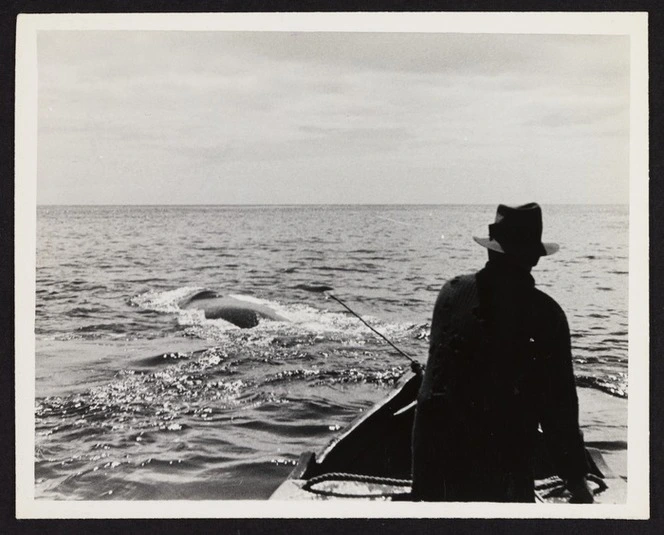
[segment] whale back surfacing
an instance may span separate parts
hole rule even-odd
[[[207,319],[222,319],[242,328],[252,328],[259,324],[260,319],[269,319],[275,321],[289,321],[266,306],[229,297],[223,297],[210,290],[203,290],[180,301],[179,306],[184,309],[195,309],[202,310]]]
[[[230,306],[219,306],[204,309],[205,317],[208,319],[222,319],[242,328],[251,328],[257,326],[259,323],[259,314],[254,310],[246,308]]]
[[[223,297],[211,290],[201,290],[181,300],[179,303],[180,308],[198,308],[190,305],[198,301],[219,298]]]

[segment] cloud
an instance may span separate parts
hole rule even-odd
[[[156,202],[153,192],[159,190],[158,202],[168,202],[168,186],[179,194],[172,202],[200,202],[202,190],[208,202],[305,202],[347,199],[351,191],[356,202],[372,202],[380,180],[388,180],[394,192],[383,192],[390,200],[407,191],[410,202],[446,201],[452,188],[456,197],[470,203],[490,171],[497,177],[492,187],[511,191],[536,169],[548,165],[552,176],[568,177],[542,189],[541,196],[564,200],[581,176],[591,185],[611,175],[616,199],[624,198],[627,181],[625,161],[629,121],[629,45],[625,37],[470,34],[395,34],[250,32],[42,32],[39,37],[39,202],[68,198],[73,202],[99,202],[101,190],[111,192],[115,202]],[[324,188],[308,188],[311,177],[325,177]],[[588,155],[604,173],[588,172]],[[440,185],[440,197],[431,196],[431,184]],[[460,176],[474,187],[459,188]],[[604,186],[598,200],[609,199]]]

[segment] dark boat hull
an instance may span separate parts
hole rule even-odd
[[[304,452],[287,480],[276,490],[271,499],[299,499],[364,498],[408,500],[410,496],[411,456],[411,434],[415,411],[415,402],[421,381],[419,376],[411,374],[401,380],[393,392],[370,410],[362,414],[319,453]],[[614,476],[598,450],[587,448],[592,480],[599,489],[603,489],[597,496],[600,503],[623,503],[626,496],[626,483],[621,478]],[[542,443],[536,455],[535,474],[541,491],[538,495],[547,497],[544,501],[565,501],[566,495],[561,487]]]

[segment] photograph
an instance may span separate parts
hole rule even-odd
[[[293,14],[21,15],[18,20],[16,125],[16,304],[17,516],[25,518],[332,516],[648,518],[648,204],[647,15],[642,13]]]

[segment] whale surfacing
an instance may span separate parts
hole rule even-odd
[[[260,319],[268,319],[274,321],[289,321],[288,319],[278,314],[273,310],[266,306],[226,296],[221,296],[210,290],[203,290],[185,298],[178,303],[179,308],[202,310],[207,319],[222,319],[242,328],[252,328],[259,324]]]

